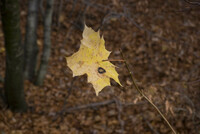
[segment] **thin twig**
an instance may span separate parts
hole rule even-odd
[[[116,100],[114,99],[109,99],[111,100],[107,100],[105,101],[92,103],[81,105],[76,106],[65,109],[63,107],[62,111],[62,115],[64,115],[66,113],[71,113],[75,111],[83,110],[84,109],[95,108],[103,106],[113,104],[111,103],[116,103]],[[145,104],[144,102],[139,102],[141,103],[122,103],[120,104],[124,107],[131,106],[136,105],[134,106],[138,105]]]
[[[120,52],[123,60],[125,60],[125,62],[124,62],[126,66],[127,70],[128,70],[132,80],[133,84],[136,89],[140,94],[140,95],[146,99],[156,110],[161,116],[168,125],[174,134],[176,134],[176,131],[174,129],[165,117],[154,103],[140,90],[135,81],[133,77],[133,76],[132,72],[131,72],[127,62],[125,59],[121,49],[120,48]]]
[[[74,83],[77,78],[78,77],[74,77],[71,82],[71,84],[69,88],[68,89],[68,93],[65,99],[62,110],[65,108],[68,102],[68,98],[70,97],[72,90],[72,89],[74,85]]]
[[[197,6],[200,6],[200,2],[195,2],[187,0],[184,0],[186,3]]]
[[[63,105],[60,111],[57,112],[56,115],[53,120],[55,120],[53,121],[57,120],[57,118],[63,116],[66,110],[66,106],[68,102],[68,98],[70,97],[72,90],[73,85],[74,87],[74,81],[75,81],[77,77],[73,78],[73,80],[71,82],[70,88],[69,86],[68,90],[68,93],[66,97]],[[60,119],[63,120],[63,118]]]
[[[77,110],[85,109],[90,108],[94,108],[107,105],[114,103],[116,101],[113,99],[109,100],[108,100],[101,102],[92,103],[83,105],[77,106],[70,108],[66,109],[65,113],[66,111],[66,113],[70,113]]]
[[[124,122],[121,117],[121,115],[123,112],[123,106],[120,100],[116,97],[115,96],[115,100],[114,98],[118,112],[118,116],[117,117],[120,124],[121,129],[120,129],[119,133],[123,134],[124,132]]]
[[[149,35],[152,37],[155,37],[160,39],[166,42],[174,42],[174,40],[170,40],[164,37],[156,35],[156,34],[142,26],[136,22],[133,18],[133,16],[132,18],[130,12],[125,6],[124,9],[124,15],[125,19],[129,21],[134,25],[135,25],[135,27],[142,31],[144,31]]]

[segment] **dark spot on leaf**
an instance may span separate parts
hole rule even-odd
[[[98,69],[98,73],[102,74],[106,72],[106,70],[104,68],[100,67]]]

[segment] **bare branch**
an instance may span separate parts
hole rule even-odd
[[[200,2],[195,2],[187,0],[183,0],[187,3],[193,5],[200,6]]]

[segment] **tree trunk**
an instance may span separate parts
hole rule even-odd
[[[41,59],[40,68],[39,68],[37,77],[36,81],[36,85],[42,85],[43,83],[44,77],[45,79],[45,73],[46,75],[48,62],[50,56],[51,50],[51,28],[52,18],[53,8],[53,4],[54,0],[49,0],[47,1],[46,2],[46,6],[44,20],[44,42],[43,53]]]
[[[23,55],[23,47],[21,41],[20,20],[20,10],[19,1],[17,0],[1,0],[0,3],[0,7],[2,18],[2,23],[5,41],[6,55],[6,71],[4,87],[5,91],[6,102],[10,108],[14,111],[25,111],[27,108],[24,95],[23,70],[23,60],[24,62]]]
[[[28,9],[27,24],[26,29],[25,46],[25,63],[24,72],[25,78],[30,79],[28,80],[33,81],[35,74],[37,62],[38,49],[37,42],[37,24],[38,18],[37,20],[38,14],[39,4],[39,0],[29,0]]]

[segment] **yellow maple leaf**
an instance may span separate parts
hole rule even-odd
[[[71,56],[70,57],[66,57],[68,67],[72,70],[73,74],[73,78],[75,76],[79,76],[85,74],[89,75],[88,76],[88,82],[92,84],[95,90],[96,94],[97,95],[104,87],[109,86],[110,86],[110,78],[112,78],[118,83],[122,86],[118,78],[118,74],[115,69],[114,65],[108,61],[103,60],[107,60],[111,52],[107,51],[105,48],[105,42],[103,37],[100,37],[99,31],[95,32],[92,28],[90,28],[85,25],[85,27],[83,33],[83,38],[81,41],[81,45],[78,51]]]

